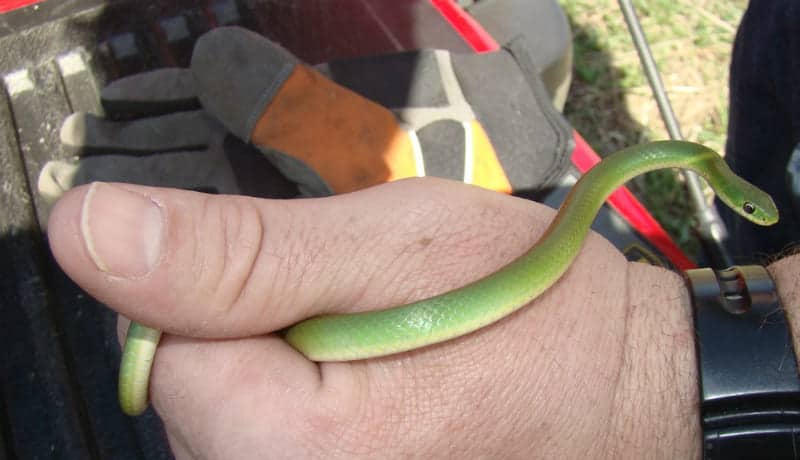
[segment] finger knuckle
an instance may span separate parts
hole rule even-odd
[[[264,234],[263,222],[259,211],[249,199],[222,199],[214,197],[205,201],[201,217],[196,226],[197,241],[203,241],[195,255],[196,281],[201,295],[210,305],[211,320],[228,320],[243,298],[247,298],[257,269],[257,263],[263,242]]]

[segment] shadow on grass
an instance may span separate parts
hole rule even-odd
[[[574,78],[564,111],[565,115],[573,126],[602,157],[628,146],[651,141],[646,127],[633,118],[626,103],[622,82],[627,76],[625,70],[614,65],[612,57],[604,47],[596,32],[577,23],[568,15],[573,34],[574,57]],[[629,186],[680,247],[692,258],[699,254],[700,247],[693,228],[692,212],[684,185],[674,172],[666,170],[646,174],[633,180]]]

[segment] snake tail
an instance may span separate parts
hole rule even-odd
[[[131,322],[128,331],[124,347],[120,366],[118,390],[118,396],[122,410],[125,414],[133,416],[139,415],[144,412],[148,405],[149,379],[156,350],[162,334],[159,330],[147,327],[135,322]]]

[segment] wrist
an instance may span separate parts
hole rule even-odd
[[[701,454],[697,360],[691,306],[685,283],[679,274],[643,264],[630,264],[628,281],[628,322],[624,348],[626,353],[621,370],[615,405],[616,411],[608,445],[616,447],[608,450],[611,458],[676,458],[699,459]]]

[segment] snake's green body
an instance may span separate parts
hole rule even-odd
[[[679,141],[662,141],[631,147],[609,156],[584,175],[571,190],[553,221],[542,236],[528,251],[494,273],[455,290],[413,303],[385,310],[352,314],[326,315],[305,320],[289,328],[285,333],[286,341],[312,361],[349,361],[399,353],[461,336],[490,324],[526,305],[555,283],[568,268],[580,250],[596,214],[608,196],[617,188],[633,177],[652,170],[677,167],[693,170],[705,177],[721,199],[739,214],[760,225],[770,225],[778,220],[778,213],[769,195],[735,175],[715,152],[701,145]],[[160,332],[133,322],[123,355],[120,376],[120,402],[124,411],[132,416],[146,409],[150,367]]]

